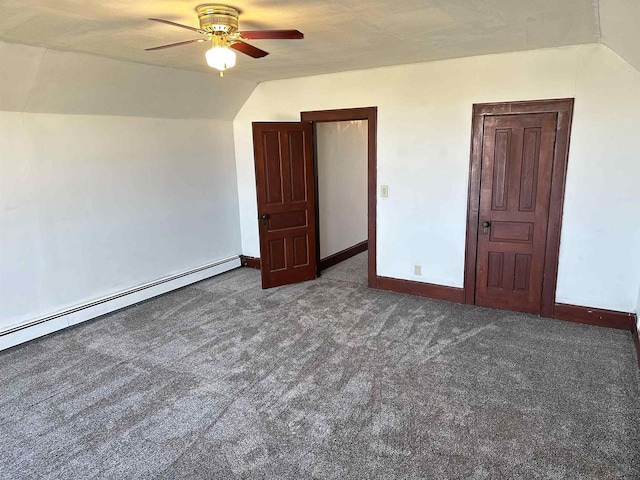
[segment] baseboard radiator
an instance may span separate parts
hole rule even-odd
[[[0,329],[0,351],[28,341],[126,307],[182,287],[231,270],[241,266],[240,256],[234,256],[168,276],[116,293],[45,316],[15,325]]]

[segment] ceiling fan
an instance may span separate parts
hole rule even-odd
[[[245,42],[245,40],[280,39],[304,39],[304,34],[297,30],[271,30],[239,31],[238,24],[239,10],[229,6],[217,4],[203,4],[195,8],[200,24],[200,28],[183,25],[170,21],[151,17],[150,20],[190,30],[195,32],[205,37],[145,49],[150,51],[197,43],[212,41],[212,48],[207,51],[205,55],[208,65],[220,71],[220,76],[223,76],[223,71],[234,66],[236,62],[235,50],[255,58],[262,58],[269,53]]]

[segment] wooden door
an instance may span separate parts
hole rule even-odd
[[[556,113],[485,116],[482,155],[482,168],[480,194],[475,301],[477,305],[536,313],[540,313],[549,211],[557,117]]]
[[[316,278],[316,242],[312,123],[253,123],[253,130],[261,259],[262,287],[267,288],[300,282]]]

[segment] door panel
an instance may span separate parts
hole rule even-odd
[[[280,145],[280,139],[279,132],[267,131],[262,136],[262,140],[264,156],[263,162],[265,175],[265,186],[266,196],[265,200],[267,205],[275,205],[283,203],[283,190],[281,170]]]
[[[310,123],[253,123],[253,130],[261,256],[262,286],[266,288],[309,280],[316,278],[316,262],[315,253],[316,245],[313,167],[313,151],[312,128]]]
[[[516,243],[532,243],[533,239],[534,224],[530,222],[516,222],[496,221],[491,223],[490,232],[490,242]]]
[[[299,131],[287,132],[288,136],[290,166],[291,202],[307,202],[307,171],[304,154],[299,154],[304,152],[304,145],[305,137],[303,132]]]
[[[477,305],[540,313],[550,196],[557,114],[553,113],[485,116],[483,143],[475,301]]]
[[[272,213],[267,220],[268,231],[272,232],[294,228],[306,227],[308,223],[307,220],[307,213],[305,209],[285,212]]]

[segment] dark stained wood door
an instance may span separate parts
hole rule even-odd
[[[477,305],[536,313],[540,313],[553,164],[557,117],[557,113],[542,113],[498,116],[486,116],[484,126],[479,217],[475,301]]]
[[[316,278],[316,241],[312,123],[292,123],[253,123],[253,130],[261,259],[262,287],[267,288],[300,282]]]

